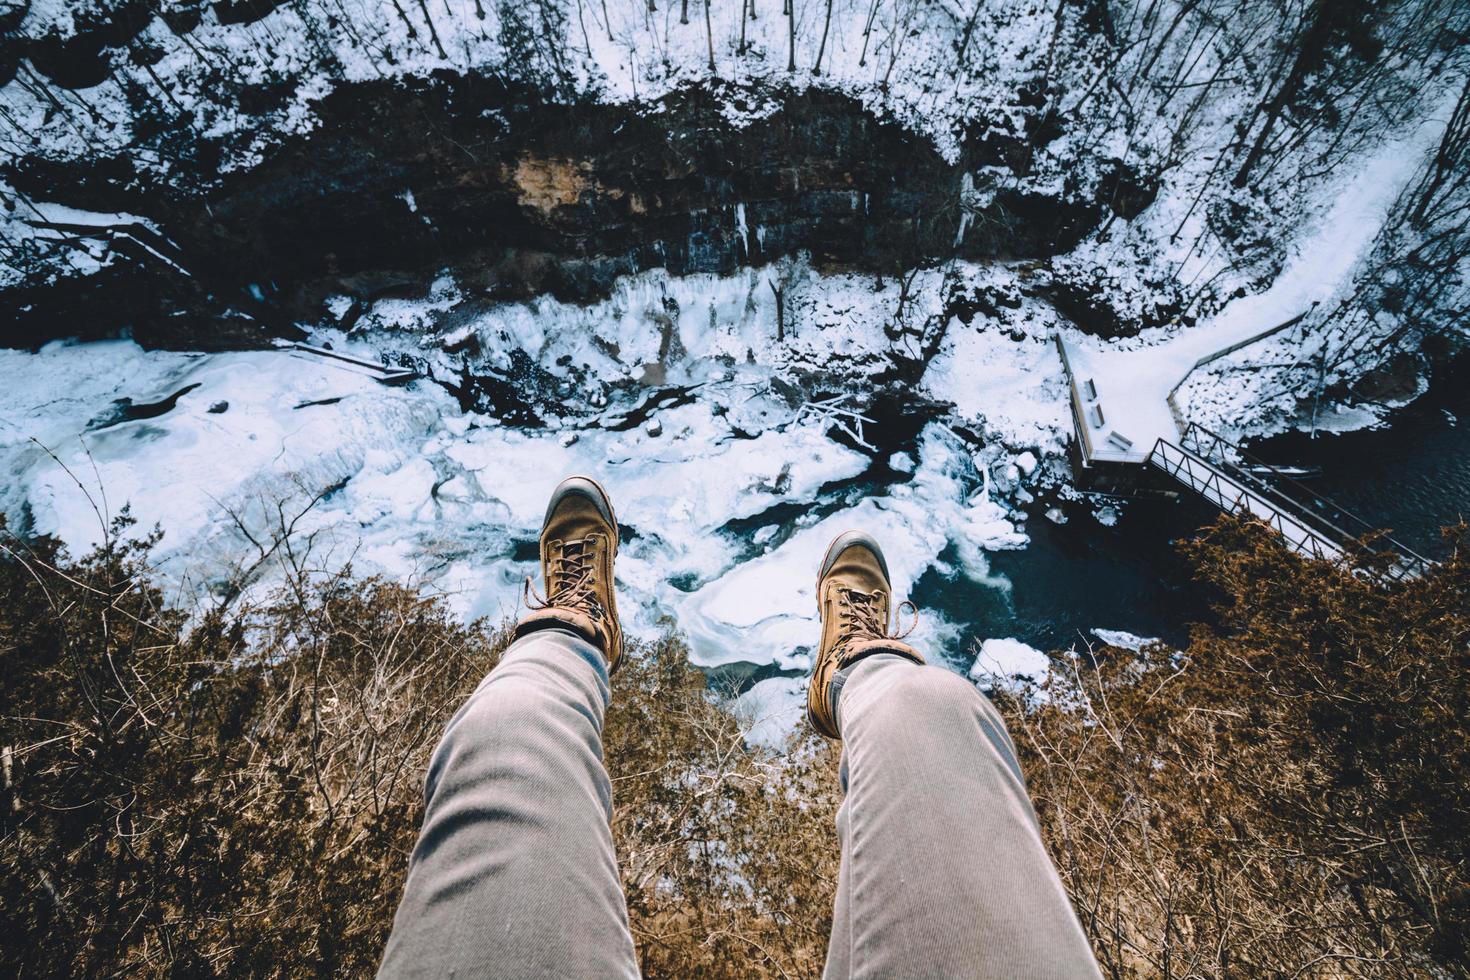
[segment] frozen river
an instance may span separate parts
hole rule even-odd
[[[594,346],[583,323],[560,335],[542,319],[493,326],[537,331],[544,363],[567,368],[551,401],[581,410],[516,422],[466,406],[462,386],[426,378],[395,388],[342,364],[287,351],[149,353],[126,341],[51,345],[40,352],[0,351],[0,447],[11,474],[0,503],[13,528],[56,534],[76,550],[88,547],[125,503],[142,526],[163,528],[157,571],[185,602],[215,603],[279,582],[282,534],[292,536],[295,560],[309,568],[382,572],[442,593],[464,616],[515,616],[522,578],[535,571],[535,540],[546,492],[569,472],[592,472],[609,486],[625,530],[618,572],[631,632],[652,635],[670,615],[689,639],[693,660],[783,726],[793,723],[817,628],[812,579],[820,552],[835,533],[850,526],[868,527],[885,543],[898,592],[910,594],[925,612],[914,640],[957,671],[1036,672],[1047,662],[1036,652],[1133,635],[1178,640],[1203,609],[1172,544],[1213,516],[1197,501],[1134,500],[1123,504],[1077,495],[1067,486],[1065,392],[1046,326],[1019,337],[958,323],[909,399],[889,399],[863,430],[792,395],[758,329],[761,310],[729,313],[730,329],[704,328],[724,315],[717,290],[708,312],[685,300],[702,327],[683,332],[678,357],[637,348],[660,337],[630,321]],[[1278,438],[1259,447],[1272,462],[1323,466],[1322,491],[1420,541],[1468,500],[1462,369],[1396,418],[1391,430],[1308,439]],[[852,308],[840,305],[844,331],[829,338],[811,330],[799,352],[817,362],[847,359],[845,385],[859,386],[864,345],[885,342],[851,327]],[[620,376],[611,399],[587,379]]]

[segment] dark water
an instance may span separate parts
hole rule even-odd
[[[922,609],[932,609],[964,627],[966,641],[994,637],[1013,637],[1043,650],[1073,647],[1094,640],[1092,628],[1118,629],[1181,644],[1186,639],[1188,625],[1208,612],[1175,545],[1216,516],[1210,506],[1195,500],[1138,499],[1126,502],[1114,527],[1097,522],[1091,504],[1060,503],[1067,521],[1059,526],[1038,513],[1027,522],[1031,545],[1020,551],[991,554],[991,572],[1009,582],[1009,589],[982,585],[960,576],[948,579],[932,570],[914,584],[913,599]],[[967,666],[973,658],[968,641],[952,653],[958,665]]]
[[[1251,445],[1250,450],[1271,464],[1321,466],[1321,474],[1300,482],[1377,527],[1392,529],[1393,538],[1430,558],[1443,556],[1446,548],[1439,529],[1470,515],[1470,356],[1463,356],[1435,371],[1428,392],[1407,407],[1397,410],[1383,428],[1343,434],[1320,433],[1314,438],[1306,433],[1290,433]]]
[[[960,576],[949,579],[931,570],[913,588],[915,602],[963,625],[966,640],[953,654],[958,666],[967,666],[972,658],[970,639],[1014,637],[1044,650],[1071,647],[1091,638],[1091,628],[1119,629],[1176,643],[1185,642],[1189,624],[1208,618],[1209,612],[1175,545],[1215,518],[1217,512],[1201,500],[1183,497],[1177,501],[1140,499],[1127,502],[1115,527],[1103,526],[1092,515],[1094,504],[1060,504],[1069,520],[1059,526],[1042,517],[1040,506],[1027,522],[1032,544],[1025,550],[991,555],[992,570],[1009,581],[1010,589],[987,587]],[[1470,356],[1462,356],[1434,372],[1428,392],[1409,406],[1395,411],[1382,428],[1341,434],[1292,433],[1257,442],[1250,450],[1273,465],[1321,469],[1301,482],[1376,527],[1392,528],[1395,538],[1429,558],[1445,553],[1440,528],[1470,514]]]

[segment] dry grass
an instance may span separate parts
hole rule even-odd
[[[393,582],[291,571],[275,596],[186,623],[148,582],[146,541],[69,561],[49,542],[20,543],[9,537],[0,570],[0,741],[5,763],[0,819],[0,971],[8,975],[362,976],[375,970],[421,813],[420,778],[442,724],[498,657],[507,637],[498,626],[458,623],[440,603]],[[1199,629],[1187,651],[1108,652],[1052,680],[1044,701],[1022,688],[1003,695],[1053,855],[1110,976],[1465,975],[1467,912],[1467,782],[1470,617],[1466,563],[1457,557],[1432,577],[1389,594],[1342,570],[1298,563],[1252,526],[1225,522],[1193,550],[1205,581],[1223,600],[1219,627]],[[836,751],[816,738],[801,738],[781,753],[746,747],[741,720],[707,692],[676,636],[637,644],[618,679],[605,737],[615,796],[614,829],[639,952],[648,976],[816,977],[824,957],[836,869]]]
[[[10,975],[367,976],[376,968],[421,816],[421,778],[442,725],[496,661],[508,638],[502,628],[456,622],[439,602],[382,580],[294,573],[270,601],[211,616],[190,630],[148,583],[146,546],[119,546],[70,563],[49,543],[10,543],[0,574],[4,780],[0,971]],[[648,976],[816,976],[823,961],[836,867],[834,757],[815,738],[781,754],[746,747],[741,720],[710,695],[676,637],[633,645],[607,720],[606,749],[616,802],[614,825],[634,929]]]
[[[1470,568],[1459,551],[1433,575],[1388,591],[1343,568],[1297,560],[1261,525],[1225,519],[1190,549],[1202,579],[1220,598],[1219,628],[1197,627],[1187,650],[1100,651],[1052,679],[1042,700],[1022,687],[1003,700],[1050,846],[1107,975],[1117,977],[1369,976],[1386,977],[1463,976],[1470,970],[1470,772],[1470,652]]]

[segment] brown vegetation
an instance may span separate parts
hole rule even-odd
[[[1045,700],[1023,687],[1003,699],[1051,851],[1108,976],[1244,977],[1265,976],[1463,976],[1470,972],[1470,777],[1470,568],[1461,549],[1431,574],[1388,590],[1341,567],[1297,559],[1264,525],[1228,518],[1187,548],[1202,580],[1219,595],[1219,628],[1196,628],[1187,650],[1101,651],[1052,677]]]
[[[0,571],[0,742],[5,760],[0,822],[0,970],[9,975],[369,975],[377,965],[420,816],[422,769],[443,722],[500,655],[504,630],[456,621],[438,601],[384,580],[297,573],[270,599],[187,622],[149,582],[146,542],[125,544],[71,561],[51,543],[6,540]],[[1052,851],[1109,976],[1462,975],[1467,971],[1466,716],[1470,694],[1466,563],[1458,555],[1431,576],[1388,592],[1342,569],[1299,562],[1255,526],[1226,521],[1191,549],[1206,582],[1223,596],[1219,628],[1199,628],[1185,653],[1107,651],[1052,678],[1045,699],[1014,685],[997,694],[1009,714]],[[648,976],[817,976],[823,963],[836,868],[836,750],[806,737],[779,753],[745,746],[741,720],[709,692],[674,635],[637,645],[618,678],[605,738],[616,803],[614,827],[639,953]]]
[[[456,622],[440,602],[383,580],[290,573],[288,586],[263,603],[207,617],[190,629],[151,584],[145,562],[151,542],[118,543],[72,563],[52,543],[8,541],[0,569],[0,743],[6,754],[0,817],[0,973],[7,975],[364,976],[376,970],[422,813],[422,773],[443,724],[498,658],[508,638],[503,628]],[[836,870],[834,753],[815,737],[783,754],[746,748],[741,720],[712,697],[673,635],[631,647],[604,734],[616,801],[614,825],[635,934],[648,976],[816,974],[823,961]]]

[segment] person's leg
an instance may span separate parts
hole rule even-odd
[[[519,621],[511,648],[451,721],[432,756],[426,783],[426,812],[379,977],[632,977],[638,969],[610,833],[611,790],[602,755],[602,724],[609,701],[609,676],[618,664],[623,646],[612,583],[618,533],[610,502],[596,482],[576,476],[555,488],[539,540],[546,599]]]
[[[866,657],[845,671],[836,715],[844,741],[843,780],[847,795],[837,817],[844,852],[826,977],[954,977],[1053,978],[1098,976],[1094,958],[1042,841],[1011,742],[999,713],[969,681],[941,667],[919,665],[902,656],[880,653]]]
[[[1050,978],[1099,976],[1094,958],[1043,844],[1010,739],[998,712],[970,682],[942,668],[924,665],[919,652],[888,633],[891,586],[881,550],[869,536],[851,531],[832,542],[818,575],[818,598],[824,628],[809,692],[809,718],[819,733],[843,740],[842,779],[846,795],[838,816],[841,863],[825,976],[834,980],[856,977],[906,978],[953,977]]]
[[[611,793],[601,751],[602,720],[610,698],[607,671],[598,648],[568,631],[548,628],[520,638],[451,721],[431,759],[426,786],[427,810],[379,976],[384,977],[630,977],[638,972],[610,831]]]

